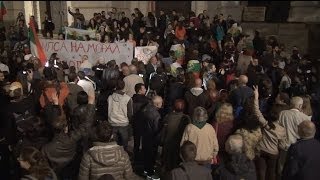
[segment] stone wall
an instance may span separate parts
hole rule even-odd
[[[256,29],[260,32],[262,37],[268,37],[272,35],[273,36],[277,37],[280,43],[284,43],[288,51],[291,51],[293,46],[297,46],[303,53],[307,52],[309,49],[309,30],[306,24],[302,23],[242,23],[242,27],[245,33],[249,34],[252,39],[253,35],[253,33]]]

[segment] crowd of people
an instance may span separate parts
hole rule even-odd
[[[134,58],[130,64],[112,60],[106,63],[101,57],[95,64],[83,54],[81,67],[68,66],[66,60],[59,57],[59,53],[53,53],[43,68],[39,59],[30,53],[28,42],[21,46],[21,41],[28,41],[23,14],[19,14],[16,26],[11,26],[8,38],[10,46],[1,46],[0,79],[1,92],[0,125],[0,177],[4,179],[66,180],[77,179],[85,180],[92,179],[145,179],[192,180],[197,179],[210,180],[214,179],[229,180],[241,179],[254,180],[299,180],[320,180],[318,168],[320,163],[320,144],[318,140],[319,118],[320,88],[316,70],[307,54],[303,55],[295,45],[290,53],[275,37],[262,37],[257,29],[253,38],[244,33],[238,22],[234,21],[230,15],[225,19],[223,14],[216,15],[211,19],[205,10],[197,16],[193,11],[186,18],[174,10],[169,15],[160,10],[160,17],[155,17],[150,11],[146,17],[135,7],[131,22],[124,12],[118,13],[116,7],[110,12],[94,13],[94,17],[86,23],[84,16],[78,8],[75,13],[68,8],[69,12],[74,18],[73,28],[97,30],[100,42],[129,42],[136,46],[158,46],[158,53],[150,59],[147,64]],[[45,21],[51,28],[42,30],[45,38],[48,32],[52,38],[52,20],[48,15]],[[175,51],[176,44],[184,51]],[[58,37],[64,39],[63,29]]]

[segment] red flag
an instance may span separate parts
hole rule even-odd
[[[29,22],[30,27],[30,31],[29,35],[30,39],[31,52],[32,54],[40,59],[42,65],[44,66],[46,62],[46,55],[42,47],[37,34],[35,28],[35,24],[33,19],[31,17],[30,19],[30,24]]]
[[[2,0],[0,3],[0,21],[3,21],[3,17],[6,13],[7,15],[7,10],[5,6],[4,7],[4,3]]]

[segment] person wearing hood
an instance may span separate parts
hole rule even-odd
[[[230,180],[241,179],[252,180],[256,180],[256,173],[255,166],[253,162],[254,161],[249,160],[243,152],[243,148],[244,144],[243,139],[241,135],[231,135],[226,142],[225,145],[226,150],[229,155],[227,161],[218,169],[216,173],[220,174],[219,175],[219,179]]]
[[[118,80],[116,88],[116,90],[113,94],[108,97],[108,120],[111,125],[113,128],[113,133],[118,144],[123,146],[125,150],[127,150],[129,138],[129,122],[131,119],[133,112],[133,105],[131,97],[127,95],[124,91],[125,87],[125,82],[122,80]]]
[[[177,168],[172,170],[165,179],[168,180],[183,180],[187,179],[191,180],[200,178],[200,176],[202,180],[212,180],[212,176],[210,170],[209,170],[204,167],[197,164],[195,160],[197,153],[197,148],[195,144],[189,141],[185,141],[181,147],[181,156],[184,162],[180,164],[181,165]]]
[[[81,162],[80,167],[78,179],[81,180],[87,180],[89,179],[94,180],[98,179],[105,174],[111,174],[115,179],[124,180],[133,180],[137,178],[132,169],[129,157],[126,151],[114,141],[112,137],[113,135],[113,128],[109,123],[105,121],[101,121],[97,128],[96,135],[96,139],[93,143],[93,147],[88,150],[84,155]]]
[[[197,149],[197,154],[195,158],[195,159],[198,163],[198,164],[206,166],[211,168],[211,164],[216,162],[216,157],[218,153],[219,149],[219,147],[217,137],[214,128],[209,124],[205,122],[208,120],[208,115],[206,110],[202,107],[197,106],[194,110],[193,116],[191,124],[187,125],[184,131],[180,145],[181,145],[186,141],[190,141],[194,143],[196,145]]]
[[[186,107],[187,113],[188,115],[192,115],[193,113],[194,108],[198,106],[208,109],[210,106],[210,100],[206,93],[203,92],[205,91],[201,88],[202,86],[202,80],[200,79],[196,79],[195,82],[195,86],[188,91],[186,92],[185,97],[187,108]]]

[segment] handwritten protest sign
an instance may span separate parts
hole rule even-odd
[[[135,59],[136,57],[139,61],[143,61],[145,65],[146,64],[147,64],[151,57],[156,55],[156,54],[158,50],[159,49],[155,46],[138,46],[140,47],[135,47]]]
[[[85,35],[87,35],[91,38],[89,39],[96,39],[96,35],[95,31],[85,30],[73,28],[65,27],[66,33],[66,40],[85,40]]]
[[[132,44],[128,43],[102,43],[95,41],[86,41],[64,40],[60,40],[40,39],[41,44],[48,58],[53,53],[57,53],[61,60],[65,60],[70,66],[74,66],[78,69],[82,61],[82,56],[87,55],[89,60],[92,64],[96,64],[98,58],[103,57],[106,63],[111,60],[116,60],[117,64],[124,62],[131,64],[133,57],[133,48]],[[32,46],[31,46],[31,48],[37,48]]]

